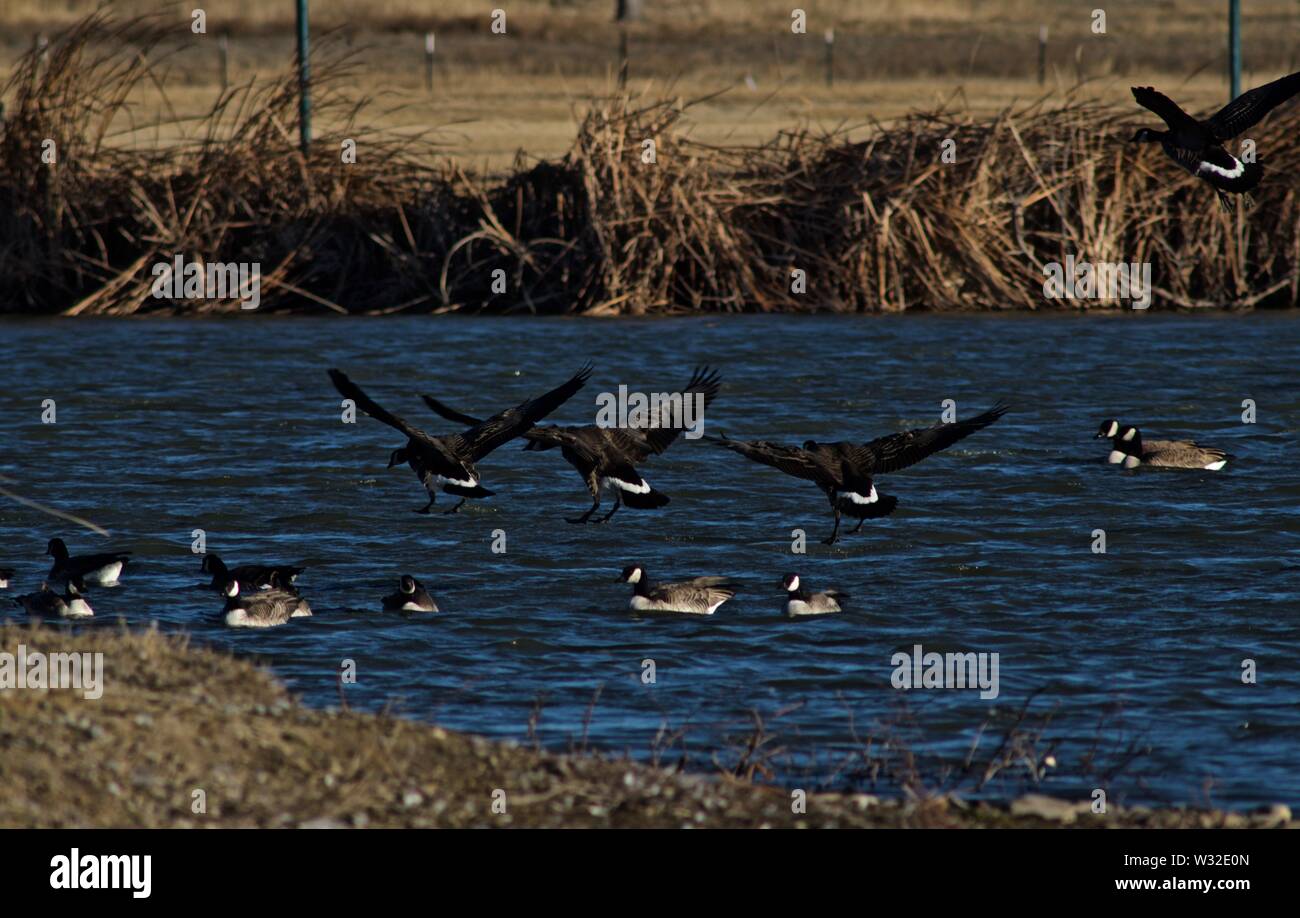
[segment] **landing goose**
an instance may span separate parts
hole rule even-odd
[[[227,599],[222,611],[225,624],[230,627],[264,628],[284,624],[292,618],[312,616],[312,612],[306,600],[296,594],[274,589],[260,590],[248,595],[241,595],[239,581],[229,579],[221,589]]]
[[[806,441],[801,448],[760,441],[743,441],[705,436],[710,441],[753,460],[815,483],[826,495],[834,513],[834,529],[824,544],[837,543],[842,513],[860,520],[850,534],[858,532],[865,521],[889,515],[897,507],[897,497],[878,494],[873,481],[874,476],[903,469],[995,422],[1009,409],[1000,403],[972,419],[910,430],[881,437],[860,446],[844,441],[828,444]]]
[[[794,573],[788,573],[783,579],[782,584],[787,593],[787,601],[784,607],[785,616],[792,618],[840,612],[842,610],[838,600],[850,598],[848,594],[832,589],[820,592],[812,592],[802,586],[800,576]]]
[[[681,433],[681,428],[673,425],[674,418],[662,417],[657,409],[642,428],[611,428],[594,425],[574,426],[536,426],[524,434],[526,451],[541,451],[559,447],[564,458],[582,477],[593,500],[591,507],[579,517],[566,519],[571,523],[587,523],[600,505],[603,492],[612,492],[614,506],[595,523],[607,522],[622,505],[635,509],[655,509],[669,504],[669,498],[652,487],[635,468],[636,464],[667,450]],[[722,381],[716,371],[704,366],[696,370],[681,395],[685,398],[701,394],[705,411],[717,394]],[[476,418],[458,413],[429,395],[423,397],[430,408],[446,419],[460,423],[477,424]]]
[[[487,497],[494,493],[482,487],[475,464],[501,445],[520,435],[561,405],[582,388],[593,369],[588,364],[565,383],[537,398],[526,401],[471,427],[463,433],[435,438],[379,406],[340,370],[330,369],[329,375],[338,391],[368,415],[404,433],[408,438],[407,445],[392,452],[388,468],[407,462],[429,494],[429,504],[415,512],[429,513],[439,490],[462,499],[445,513],[456,513],[467,499]]]
[[[617,581],[633,584],[634,592],[629,604],[630,608],[637,611],[672,612],[690,614],[711,615],[721,605],[736,594],[725,577],[699,577],[682,581],[651,585],[641,565],[630,565],[624,568]]]
[[[215,552],[204,555],[201,565],[201,571],[212,575],[211,588],[220,591],[229,580],[234,579],[250,588],[259,589],[277,587],[292,591],[292,586],[304,568],[285,565],[239,565],[230,569]]]
[[[385,610],[392,611],[423,612],[439,612],[438,607],[430,595],[420,582],[410,575],[404,575],[400,578],[398,591],[383,598],[383,606]]]
[[[1169,128],[1165,132],[1141,127],[1131,139],[1136,143],[1160,143],[1165,153],[1181,167],[1214,187],[1224,208],[1232,207],[1228,193],[1246,194],[1259,184],[1264,170],[1258,162],[1243,162],[1224,148],[1223,143],[1239,135],[1263,119],[1271,110],[1300,92],[1300,73],[1295,73],[1244,93],[1207,119],[1199,120],[1186,113],[1168,97],[1151,87],[1131,87],[1135,101],[1161,118]]]
[[[57,617],[71,619],[84,619],[93,617],[94,613],[89,603],[82,595],[83,584],[76,578],[70,578],[65,585],[65,591],[62,595],[50,589],[47,583],[42,583],[40,592],[15,597],[14,602],[24,608],[27,613],[44,617]]]
[[[1130,469],[1143,465],[1159,467],[1197,469],[1217,471],[1222,469],[1233,456],[1219,449],[1200,446],[1192,441],[1150,441],[1144,444],[1140,431],[1136,427],[1128,426],[1121,430],[1118,440],[1121,449],[1125,452],[1124,467]]]
[[[117,584],[124,565],[129,561],[130,553],[105,553],[70,557],[68,548],[60,537],[49,540],[46,553],[53,557],[54,561],[48,576],[51,581],[64,581],[72,577],[79,577],[86,583],[110,586]]]

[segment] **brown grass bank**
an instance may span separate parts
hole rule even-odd
[[[1021,107],[987,119],[950,111],[915,114],[854,143],[841,133],[797,129],[760,146],[706,146],[681,129],[684,103],[617,96],[592,103],[568,155],[497,175],[474,174],[440,157],[432,168],[424,139],[368,131],[363,108],[335,90],[349,75],[350,58],[324,54],[315,61],[317,122],[327,125],[305,157],[296,149],[296,90],[292,76],[230,90],[174,144],[115,143],[133,115],[129,100],[142,83],[165,81],[159,50],[167,31],[138,21],[116,25],[97,15],[54,38],[45,59],[33,52],[20,60],[3,93],[10,101],[0,146],[0,312],[82,315],[239,312],[237,300],[154,298],[152,268],[179,255],[191,262],[260,264],[262,310],[303,309],[345,312],[522,312],[591,315],[750,311],[880,311],[1128,307],[1126,302],[1044,299],[1044,264],[1066,261],[1151,263],[1156,308],[1294,307],[1300,294],[1300,205],[1293,177],[1300,169],[1300,105],[1280,111],[1252,133],[1268,173],[1255,207],[1222,214],[1209,188],[1178,171],[1158,150],[1124,143],[1145,113],[1083,100]],[[356,141],[356,163],[341,156],[346,140]]]
[[[951,796],[906,803],[860,794],[808,794],[806,814],[793,813],[790,790],[723,778],[712,780],[589,755],[557,755],[531,751],[388,716],[305,709],[268,672],[242,660],[189,646],[183,637],[104,626],[75,630],[35,625],[0,624],[0,653],[103,653],[102,697],[90,701],[76,689],[0,691],[0,827],[394,826],[399,827],[1032,827],[1036,826],[1265,827],[1294,824],[1285,806],[1254,814],[1113,807],[1105,817],[1088,813],[1088,804],[1029,796],[1005,806],[965,803]]]

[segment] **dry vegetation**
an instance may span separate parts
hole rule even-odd
[[[682,127],[689,104],[617,93],[591,100],[568,154],[498,176],[469,171],[438,155],[425,137],[369,130],[363,103],[340,90],[354,81],[357,58],[324,42],[314,63],[318,132],[309,157],[296,149],[296,87],[291,74],[229,89],[198,119],[173,118],[179,137],[167,144],[115,143],[142,87],[163,84],[171,25],[155,17],[116,24],[98,15],[55,37],[46,54],[21,57],[2,95],[9,101],[0,155],[0,310],[121,315],[162,311],[236,311],[239,303],[153,299],[151,266],[182,252],[188,260],[260,263],[263,309],[306,308],[344,312],[519,311],[600,315],[687,311],[1053,308],[1078,302],[1043,300],[1043,265],[1073,255],[1080,261],[1152,262],[1157,307],[1295,306],[1300,278],[1300,208],[1292,181],[1300,162],[1300,108],[1282,109],[1253,134],[1269,172],[1254,210],[1222,214],[1210,189],[1175,169],[1156,149],[1129,147],[1134,111],[1077,97],[1010,108],[988,118],[952,109],[908,116],[856,139],[845,132],[807,128],[783,133],[765,144],[707,144]],[[341,162],[342,139],[358,138],[358,163]],[[806,271],[807,291],[792,292],[792,270]],[[46,139],[54,141],[58,163],[40,161]],[[939,158],[947,139],[955,141],[956,163]],[[506,294],[492,291],[498,268],[508,281]],[[646,141],[654,142],[654,163],[646,162]]]
[[[808,793],[806,814],[794,814],[789,790],[752,783],[753,773],[711,780],[591,755],[554,755],[493,742],[387,716],[304,708],[269,673],[249,663],[188,646],[184,638],[148,631],[132,633],[110,625],[76,629],[0,623],[0,653],[104,653],[103,697],[87,701],[79,689],[0,691],[0,827],[390,826],[409,827],[675,827],[679,826],[780,827],[916,827],[999,826],[1260,827],[1294,824],[1284,805],[1253,814],[1112,807],[1105,817],[1091,815],[1088,804],[1030,795],[1003,806],[965,802],[950,793],[895,801],[862,794]],[[506,813],[492,811],[493,791],[505,791]]]

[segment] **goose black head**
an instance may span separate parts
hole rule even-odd
[[[783,578],[782,584],[785,590],[790,593],[797,592],[800,588],[800,577],[795,573],[787,573]]]
[[[1120,426],[1118,421],[1114,419],[1103,421],[1094,439],[1113,438],[1119,435],[1120,431]]]
[[[408,456],[407,447],[395,449],[392,453],[387,468],[391,469],[396,466],[407,462]]]
[[[1163,132],[1156,131],[1149,128],[1144,127],[1137,130],[1131,139],[1129,143],[1148,143],[1159,142],[1163,140]]]
[[[214,554],[205,554],[201,563],[201,572],[217,575],[226,573],[226,567],[219,557]]]
[[[620,575],[616,580],[618,582],[626,582],[630,584],[636,584],[640,582],[644,579],[644,569],[639,565],[628,565],[623,570]]]
[[[400,589],[401,593],[408,595],[414,594],[416,590],[416,581],[411,575],[403,575],[400,579]]]
[[[61,538],[56,537],[49,540],[46,553],[58,560],[66,560],[69,556],[68,550],[65,544]]]

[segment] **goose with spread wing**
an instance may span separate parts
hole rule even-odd
[[[1259,184],[1264,171],[1258,161],[1245,162],[1233,155],[1223,145],[1259,122],[1271,111],[1300,92],[1300,71],[1244,93],[1207,119],[1199,120],[1190,115],[1168,97],[1151,87],[1131,87],[1137,103],[1161,118],[1169,128],[1164,131],[1140,128],[1131,140],[1137,143],[1160,143],[1166,154],[1182,168],[1213,186],[1225,208],[1232,206],[1228,193],[1247,194]]]
[[[405,434],[408,439],[406,445],[392,452],[388,468],[406,462],[416,474],[429,495],[429,503],[415,512],[429,513],[439,490],[462,499],[445,513],[456,513],[467,499],[491,496],[493,492],[483,487],[475,464],[500,446],[528,430],[574,395],[586,382],[593,368],[588,364],[566,382],[538,397],[501,412],[459,434],[437,437],[430,435],[380,406],[341,370],[331,368],[328,373],[336,389],[369,416]]]
[[[874,476],[904,469],[986,427],[998,420],[1009,409],[1001,402],[989,410],[970,419],[894,433],[861,445],[842,441],[828,444],[809,440],[799,447],[756,441],[733,440],[725,436],[705,438],[752,460],[774,467],[788,474],[814,482],[826,495],[834,514],[834,529],[824,544],[838,542],[841,516],[846,515],[860,520],[850,534],[858,532],[866,520],[887,516],[895,510],[898,498],[879,494],[874,484]]]
[[[612,493],[615,505],[597,523],[607,522],[622,505],[637,509],[656,509],[669,503],[669,497],[653,488],[637,470],[636,465],[667,450],[683,430],[685,408],[678,419],[671,417],[673,403],[670,399],[651,412],[642,426],[619,428],[591,425],[579,426],[537,425],[522,435],[526,451],[540,451],[559,448],[563,457],[582,477],[593,500],[589,509],[579,517],[566,519],[571,523],[587,523],[600,506],[603,493]],[[706,411],[721,386],[721,375],[707,366],[696,369],[687,386],[680,394],[682,405],[691,398]],[[455,411],[431,396],[424,395],[425,404],[445,419],[459,423],[476,424],[478,420]]]

